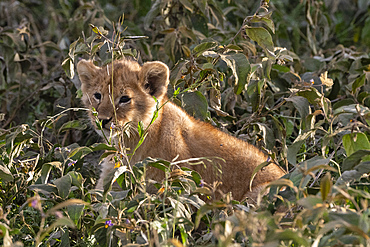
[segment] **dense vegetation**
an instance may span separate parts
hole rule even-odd
[[[321,246],[370,245],[369,175],[370,169],[370,2],[366,0],[300,0],[249,1],[241,0],[158,0],[108,1],[6,0],[0,2],[0,241],[3,246],[162,246]],[[171,80],[168,95],[191,114],[265,150],[272,159],[287,171],[286,176],[270,185],[270,192],[255,203],[233,201],[228,193],[219,201],[212,197],[216,185],[204,184],[197,172],[175,170],[176,163],[150,158],[129,167],[121,165],[119,152],[114,146],[99,139],[87,120],[86,109],[81,108],[79,82],[74,69],[80,58],[93,59],[100,65],[128,55],[139,61],[161,60],[171,67]],[[106,183],[103,191],[94,190],[99,161],[109,153],[117,156],[117,166]],[[157,182],[158,194],[148,194],[142,184],[143,175],[148,165],[165,171],[167,179]],[[114,180],[122,190],[110,190]]]

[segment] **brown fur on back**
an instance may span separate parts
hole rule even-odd
[[[135,163],[148,157],[159,158],[171,161],[177,157],[177,161],[191,158],[208,157],[218,157],[224,160],[214,159],[221,166],[222,174],[219,178],[211,164],[207,164],[206,170],[202,165],[190,167],[200,173],[205,182],[210,183],[220,179],[222,183],[220,187],[222,192],[226,193],[231,191],[234,198],[240,201],[246,197],[255,197],[257,192],[268,183],[284,175],[282,169],[275,164],[271,164],[259,171],[254,180],[251,191],[249,187],[250,180],[254,169],[263,162],[267,161],[268,157],[256,147],[229,135],[215,128],[209,124],[196,120],[175,104],[167,102],[158,113],[158,117],[149,128],[148,136],[132,158],[131,162]],[[121,60],[107,66],[97,67],[91,62],[83,60],[78,63],[77,68],[82,85],[81,89],[83,93],[82,101],[86,107],[90,108],[94,107],[98,113],[98,118],[105,121],[105,134],[109,136],[109,130],[111,123],[121,126],[130,123],[134,129],[141,120],[145,127],[149,125],[156,107],[156,103],[153,96],[158,100],[160,106],[168,100],[166,95],[169,76],[169,68],[161,62],[148,62],[141,66],[134,61]],[[125,146],[132,151],[138,143],[138,135],[134,134],[124,140]],[[107,160],[103,165],[103,171],[97,187],[102,187],[102,180],[105,174],[114,166]],[[160,170],[154,169],[150,173],[150,178],[158,179],[164,177]],[[90,112],[90,118],[94,124],[95,119]]]

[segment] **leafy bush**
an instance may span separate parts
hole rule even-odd
[[[117,0],[112,2],[54,1],[7,1],[0,3],[0,93],[1,97],[0,130],[0,223],[1,243],[5,246],[45,246],[200,245],[343,246],[348,244],[363,246],[370,244],[369,199],[370,146],[369,137],[370,115],[370,68],[369,47],[370,27],[369,3],[365,1],[302,1],[298,3],[283,0],[254,2],[238,0],[228,1],[147,0],[130,2]],[[195,171],[178,167],[176,162],[148,158],[136,164],[124,167],[122,152],[109,142],[100,143],[85,116],[86,109],[79,108],[80,85],[75,73],[75,65],[81,57],[92,59],[102,65],[129,55],[139,61],[160,60],[172,67],[168,96],[189,113],[263,149],[287,171],[287,175],[269,185],[271,191],[254,203],[234,201],[229,193],[218,201],[212,196],[218,185],[206,185]],[[94,190],[99,160],[109,156],[115,160],[116,166],[104,183],[104,191]],[[144,181],[147,167],[164,170],[167,178],[162,181]],[[145,191],[149,182],[158,190],[155,194]],[[203,163],[201,158],[187,161],[195,165]],[[146,131],[138,129],[144,140]]]

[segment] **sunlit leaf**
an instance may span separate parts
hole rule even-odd
[[[343,162],[343,167],[346,171],[351,166],[353,166],[352,160],[356,159],[354,157],[350,158],[354,152],[362,150],[366,150],[370,151],[370,143],[367,137],[364,133],[350,133],[352,134],[348,134],[344,135],[342,139],[344,148],[345,148],[346,152],[349,157]],[[361,160],[366,161],[370,161],[370,156],[366,155],[368,156],[363,156],[362,155]]]
[[[67,75],[70,79],[73,79],[75,74],[73,61],[69,58],[66,58],[62,63],[62,67]]]
[[[92,151],[99,151],[104,150],[117,151],[117,150],[114,146],[108,145],[104,143],[96,143],[90,146],[90,147]]]
[[[58,190],[56,186],[52,184],[34,184],[30,186],[29,185],[29,189],[37,192],[40,193],[47,195],[53,194],[57,195],[58,194]]]
[[[130,172],[129,171],[127,168],[127,166],[120,166],[120,167],[112,169],[106,176],[103,180],[103,184],[104,194],[106,194],[110,189],[112,185],[117,179],[119,176],[126,172]]]
[[[77,188],[82,189],[83,182],[83,178],[81,174],[75,171],[71,171],[67,174],[72,178],[72,183],[73,185],[79,187]]]
[[[182,5],[188,10],[192,13],[193,12],[193,8],[194,8],[192,3],[188,0],[179,0]]]
[[[60,169],[62,164],[58,161],[54,161],[54,162],[45,163],[42,167],[41,172],[41,180],[43,184],[46,184],[48,181],[49,175],[52,168],[52,167],[56,167],[56,168]]]
[[[82,158],[93,151],[91,148],[87,147],[78,147],[74,149],[69,153],[68,157],[72,158],[74,160],[78,160]]]
[[[196,56],[200,56],[203,52],[210,50],[218,45],[217,44],[216,42],[205,42],[203,43],[202,43],[193,48],[194,53]]]
[[[330,172],[327,172],[321,181],[320,186],[321,197],[324,202],[327,198],[330,192],[331,192],[332,184]]]
[[[274,46],[273,42],[272,37],[268,31],[265,28],[261,27],[253,27],[245,26],[245,31],[248,37],[253,40],[257,42],[265,51],[268,56],[273,58],[275,57],[273,52],[274,50]]]
[[[327,77],[328,72],[326,71],[320,75],[320,79],[322,84],[329,88],[333,86],[334,82],[333,83],[333,79]]]

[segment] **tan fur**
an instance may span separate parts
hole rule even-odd
[[[254,179],[251,192],[249,182],[254,169],[263,162],[267,161],[268,157],[254,146],[242,141],[223,132],[206,123],[196,120],[172,102],[167,102],[159,112],[158,117],[150,127],[148,136],[132,158],[131,163],[135,163],[147,157],[160,158],[170,161],[177,157],[177,161],[191,158],[208,157],[221,157],[225,162],[218,159],[214,159],[222,168],[221,180],[214,170],[212,164],[208,164],[206,169],[202,165],[190,167],[199,172],[204,180],[209,184],[217,180],[223,181],[220,188],[223,193],[232,192],[233,198],[241,200],[248,196],[255,198],[258,191],[271,181],[275,180],[285,174],[276,164],[271,164],[261,170]],[[169,80],[169,68],[161,62],[148,62],[141,66],[136,62],[128,60],[117,61],[112,65],[97,67],[91,62],[83,60],[78,63],[77,68],[82,85],[81,89],[83,93],[82,103],[89,108],[94,107],[98,113],[98,117],[102,120],[106,119],[105,132],[109,137],[109,130],[112,120],[116,126],[124,126],[129,121],[135,128],[140,120],[145,126],[149,126],[156,105],[153,95],[162,104],[167,101],[167,87]],[[113,164],[108,160],[103,163],[102,174],[97,186],[102,189],[102,182],[105,175],[113,168]],[[124,140],[125,146],[132,151],[138,142],[138,135],[134,134]],[[150,172],[150,178],[162,178],[163,174],[157,168]],[[131,101],[119,104],[122,95],[128,97]],[[101,94],[101,100],[96,99],[95,93]],[[95,123],[95,119],[90,112],[91,121]],[[115,114],[112,105],[113,100],[116,109]],[[112,77],[114,85],[112,91]]]

